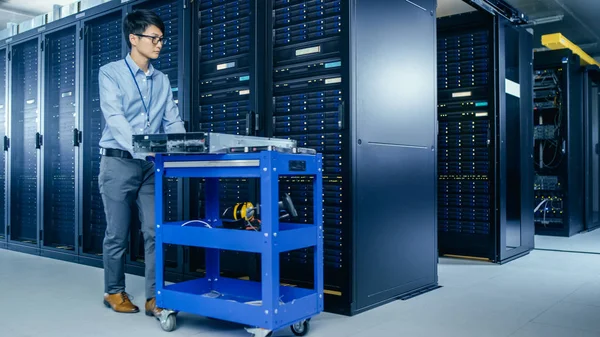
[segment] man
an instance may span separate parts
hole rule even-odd
[[[139,211],[144,239],[145,257],[145,309],[146,315],[159,317],[161,309],[156,306],[155,291],[155,253],[154,164],[145,160],[145,156],[133,153],[132,135],[160,133],[162,128],[165,133],[184,133],[185,128],[173,99],[168,77],[150,65],[150,60],[158,58],[163,44],[164,23],[155,13],[145,10],[131,12],[124,20],[122,29],[130,51],[125,59],[105,65],[99,71],[100,106],[106,123],[100,142],[101,156],[99,179],[99,188],[103,200],[107,224],[103,245],[103,256],[105,279],[104,304],[115,311],[122,313],[137,313],[140,309],[133,304],[125,290],[125,280],[124,269],[127,240],[130,228],[131,208],[135,202]]]

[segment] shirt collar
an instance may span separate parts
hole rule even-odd
[[[143,72],[135,62],[134,62],[129,53],[128,53],[126,57],[126,61],[129,65],[134,74],[136,74],[140,71]],[[154,74],[154,68],[152,64],[150,62],[149,64],[148,71],[148,75],[146,76],[153,76]]]

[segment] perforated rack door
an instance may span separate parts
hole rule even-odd
[[[123,12],[119,10],[85,22],[83,26],[84,51],[83,55],[84,61],[83,95],[84,99],[83,121],[83,222],[82,234],[83,254],[102,255],[102,243],[106,227],[106,223],[102,199],[99,192],[98,181],[100,154],[99,142],[105,125],[104,118],[100,109],[98,75],[100,67],[111,62],[122,59],[122,20]]]
[[[343,24],[342,1],[336,0],[310,1],[271,0],[273,5],[273,137],[294,139],[298,142],[298,146],[312,148],[323,154],[323,203],[325,287],[338,292],[341,287],[341,271],[344,266],[343,246],[350,243],[344,241],[342,206],[347,202],[342,192],[342,184],[348,169],[342,166],[344,105],[343,100],[343,84],[350,79],[343,77],[343,42]],[[286,253],[282,258],[282,276],[291,281],[312,284],[314,269],[312,265],[313,255],[311,248]],[[303,177],[280,179],[281,192],[289,193],[300,216],[292,221],[301,223],[313,220],[312,198],[313,194]]]
[[[170,81],[173,98],[179,106],[179,74],[183,51],[181,50],[182,26],[183,19],[180,17],[182,1],[172,0],[168,1],[162,0],[155,0],[153,1],[146,1],[132,7],[135,9],[149,9],[155,12],[163,21],[165,25],[164,37],[166,38],[159,57],[151,62],[154,68],[167,75]],[[164,185],[163,199],[164,221],[170,222],[182,220],[182,202],[179,180],[174,178],[165,178]],[[138,221],[132,228],[131,234],[132,244],[131,258],[133,261],[144,262],[143,234],[141,230],[141,226]],[[166,259],[166,266],[170,269],[179,269],[179,247],[167,244],[165,253]]]
[[[39,50],[40,43],[38,37],[12,46],[11,101],[11,195],[10,203],[11,209],[10,219],[11,233],[10,240],[19,242],[37,245],[38,239],[38,178],[39,116],[38,112],[39,108],[38,82]]]
[[[43,217],[43,243],[44,247],[70,251],[75,251],[76,197],[76,185],[75,146],[74,139],[77,126],[76,98],[79,92],[76,86],[76,80],[77,26],[72,26],[47,35],[44,39],[44,100],[43,133],[45,141],[43,147],[44,202]]]
[[[0,133],[1,141],[6,142],[6,117],[8,100],[7,99],[7,49],[3,47],[0,51]],[[5,226],[5,219],[6,213],[5,209],[6,199],[6,152],[4,147],[0,154],[0,241],[4,241],[6,239]],[[5,147],[8,144],[4,144]]]

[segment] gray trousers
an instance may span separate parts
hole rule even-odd
[[[155,191],[154,178],[154,164],[143,160],[101,156],[99,182],[99,188],[103,201],[106,218],[107,226],[103,243],[103,256],[105,280],[105,293],[112,294],[125,292],[125,276],[124,271],[126,256],[126,250],[130,231],[131,213],[132,206],[137,203],[144,241],[145,257],[145,290],[146,300],[155,297],[155,228],[154,195]]]

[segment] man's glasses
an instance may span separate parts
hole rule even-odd
[[[168,40],[164,37],[153,36],[141,34],[133,34],[139,37],[145,37],[151,39],[151,40],[154,45],[157,45],[161,41],[164,46]]]

